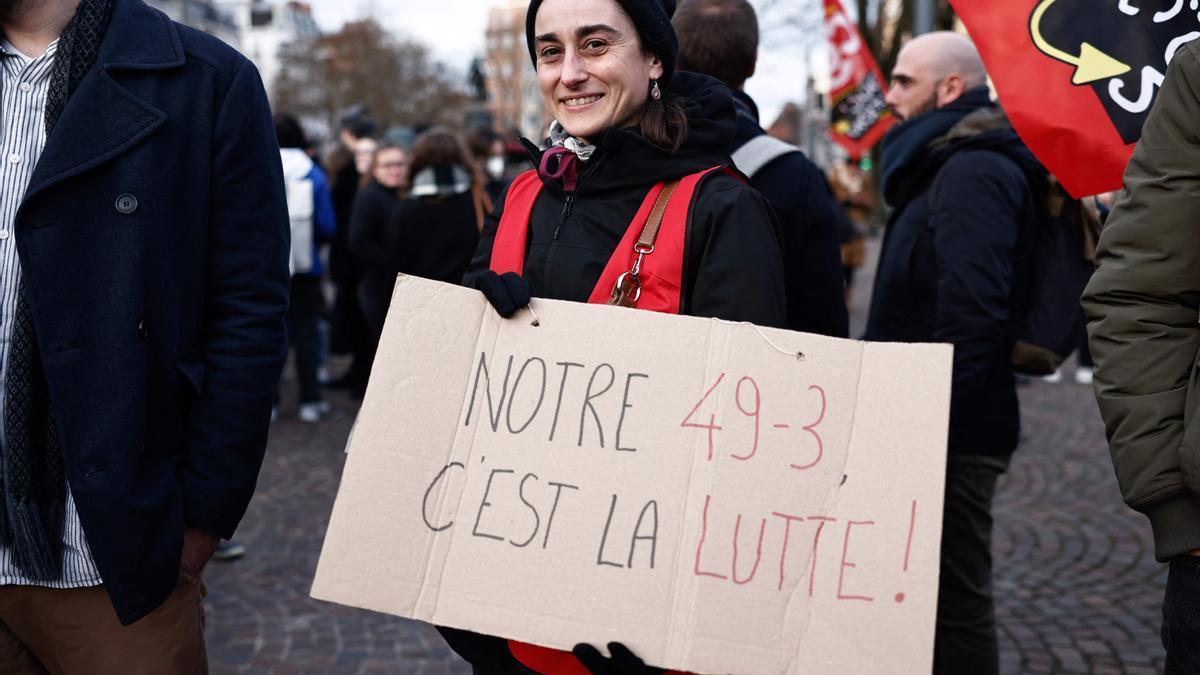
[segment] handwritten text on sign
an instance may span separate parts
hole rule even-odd
[[[316,597],[561,648],[583,641],[624,640],[651,663],[701,672],[860,672],[874,663],[927,671],[931,652],[949,380],[949,350],[930,346],[874,345],[642,312],[538,300],[539,328],[521,320],[500,321],[473,291],[402,277],[371,384],[349,448],[349,458],[313,590]],[[804,352],[802,361],[776,350]]]

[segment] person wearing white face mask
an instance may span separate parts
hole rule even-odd
[[[729,152],[737,128],[732,92],[716,79],[692,73],[674,73],[679,45],[671,22],[674,0],[532,0],[526,16],[527,41],[545,107],[553,117],[548,151],[522,140],[535,168],[515,178],[484,223],[481,241],[462,283],[480,289],[502,316],[509,317],[535,297],[604,304],[781,327],[785,325],[785,296],[780,235],[774,215],[764,198],[730,167]],[[481,673],[659,673],[617,642],[609,645],[611,659],[584,643],[571,653],[444,628],[447,641]]]
[[[491,203],[498,203],[509,184],[506,174],[508,169],[507,150],[503,137],[491,129],[481,128],[473,131],[466,138],[467,145],[474,160],[483,175],[485,182],[483,187]]]

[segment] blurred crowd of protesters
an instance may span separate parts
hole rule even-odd
[[[330,410],[321,389],[347,390],[356,400],[364,395],[397,274],[409,274],[458,284],[477,245],[484,218],[511,179],[514,163],[512,145],[496,131],[476,128],[464,138],[450,128],[422,126],[409,144],[394,135],[382,135],[367,111],[357,107],[342,118],[335,146],[324,158],[293,115],[280,111],[274,119],[284,167],[292,226],[292,293],[288,321],[299,393],[296,416],[301,422],[318,423]],[[349,355],[348,366],[333,379],[326,365],[329,355]],[[272,418],[279,419],[278,404]]]

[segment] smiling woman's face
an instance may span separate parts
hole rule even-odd
[[[586,140],[593,139],[607,128],[632,126],[638,123],[649,94],[650,80],[660,78],[664,72],[658,56],[642,52],[635,26],[615,0],[545,0],[540,6],[535,21],[535,51],[539,86],[545,106],[570,135]]]

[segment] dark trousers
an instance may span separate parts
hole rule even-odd
[[[1187,555],[1182,555],[1170,560],[1168,578],[1163,606],[1163,622],[1161,632],[1162,641],[1167,653],[1164,675],[1188,675],[1200,673],[1200,558]]]
[[[364,356],[368,377],[372,367],[380,342],[390,302],[390,295],[372,293],[369,287],[364,286],[360,290],[360,306],[364,317],[368,335],[368,347]]]
[[[351,354],[353,358],[350,368],[344,376],[352,389],[365,385],[369,374],[373,348],[366,319],[363,315],[359,298],[359,283],[343,283],[338,285],[333,307],[329,319],[331,327],[332,345],[331,352],[339,354]]]
[[[950,454],[947,466],[933,673],[937,675],[996,675],[999,671],[999,656],[992,583],[991,539],[993,523],[991,511],[998,478],[1007,468],[1007,459],[982,455]]]
[[[1083,367],[1090,368],[1094,368],[1094,361],[1090,350],[1087,333],[1085,332],[1081,340],[1078,351],[1078,364]]]
[[[287,315],[287,327],[289,344],[295,351],[295,366],[300,388],[300,403],[318,402],[322,398],[317,376],[320,361],[321,343],[319,328],[319,321],[323,303],[320,284],[320,278],[302,275],[292,276],[290,299]]]

